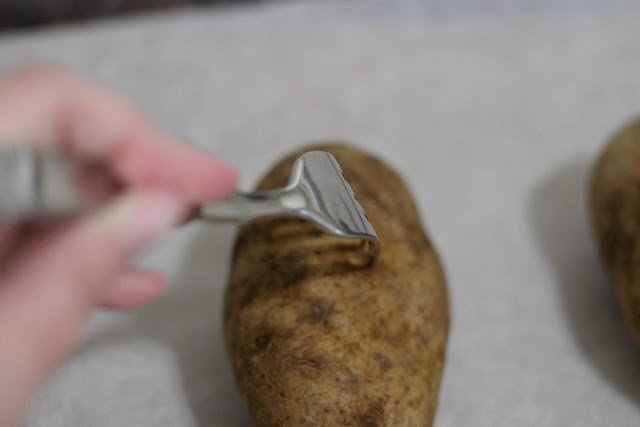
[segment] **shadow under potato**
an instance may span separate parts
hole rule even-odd
[[[222,314],[231,246],[235,236],[235,228],[230,226],[208,225],[194,225],[184,259],[184,263],[172,280],[176,283],[172,290],[157,302],[109,329],[102,331],[87,342],[85,348],[94,351],[97,347],[134,339],[145,339],[163,343],[172,349],[176,357],[182,380],[185,396],[197,424],[202,427],[216,426],[241,427],[252,425],[245,405],[236,387],[227,357],[223,333],[223,318]]]
[[[632,340],[624,324],[616,303],[612,287],[604,271],[592,236],[588,206],[588,180],[592,164],[590,160],[584,159],[564,165],[546,177],[536,188],[530,201],[529,211],[531,225],[540,250],[544,254],[554,273],[566,318],[578,346],[586,358],[612,386],[636,403],[640,405],[640,351]]]

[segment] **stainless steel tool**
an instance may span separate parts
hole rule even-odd
[[[373,261],[378,255],[380,242],[362,207],[355,196],[335,158],[328,152],[315,151],[306,153],[296,160],[293,166],[288,185],[281,189],[262,192],[236,192],[226,201],[202,207],[197,217],[209,221],[232,221],[244,223],[263,217],[292,216],[312,221],[330,234],[349,239],[360,239],[367,246]],[[94,203],[82,194],[74,180],[74,164],[68,158],[49,152],[10,148],[0,151],[0,217],[6,221],[21,221],[68,215],[90,207]]]

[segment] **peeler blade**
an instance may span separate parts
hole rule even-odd
[[[330,153],[318,151],[307,152],[297,160],[293,168],[289,186],[302,189],[308,200],[308,206],[299,212],[304,216],[312,220],[335,235],[347,238],[362,238],[379,240],[377,234],[368,219],[365,212],[345,178],[343,172],[335,158]]]
[[[200,214],[201,218],[214,221],[236,221],[245,223],[261,217],[290,216],[302,218],[313,222],[332,235],[344,238],[362,240],[370,253],[370,262],[374,261],[379,253],[380,241],[365,212],[345,178],[343,172],[335,158],[329,152],[313,151],[304,154],[294,162],[288,184],[285,188],[269,191],[246,193],[237,192],[226,202],[203,207]]]
[[[362,239],[369,249],[371,263],[376,259],[380,249],[380,241],[364,210],[355,195],[336,159],[330,153],[321,151],[314,151],[303,154],[294,164],[290,180],[289,187],[302,189],[308,201],[306,208],[300,210],[299,215],[312,221],[334,235],[345,238],[354,239]]]

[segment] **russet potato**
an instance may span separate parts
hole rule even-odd
[[[291,155],[276,165],[261,182],[259,190],[280,188],[287,183],[293,161],[305,151],[316,150],[328,151],[334,155],[383,243],[377,262],[368,268],[358,261],[358,242],[337,238],[326,234],[309,222],[297,219],[269,219],[257,221],[242,228],[237,239],[224,310],[226,345],[237,383],[256,426],[431,426],[437,406],[439,385],[444,362],[449,320],[449,304],[444,275],[437,253],[426,235],[411,195],[398,175],[381,161],[356,149],[338,145],[319,145]]]

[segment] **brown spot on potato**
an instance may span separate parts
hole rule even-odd
[[[400,327],[399,331],[395,333],[389,333],[386,338],[386,339],[393,347],[400,346],[407,342],[410,331],[408,324],[403,322]]]
[[[370,334],[371,338],[376,339],[378,339],[382,337],[382,332],[380,328],[376,326],[371,326],[370,330]]]
[[[289,268],[286,269],[287,273],[282,276],[282,280],[280,283],[283,288],[294,286],[302,280],[309,276],[310,270],[306,265],[298,263],[294,264],[291,264]]]
[[[308,236],[313,237],[319,237],[323,235],[324,233],[321,229],[317,228],[314,228],[307,233]]]
[[[390,370],[393,365],[390,359],[386,356],[380,353],[375,353],[373,358],[377,361],[379,368],[382,373],[385,373]]]
[[[360,378],[356,377],[350,377],[344,382],[343,383],[348,390],[352,392],[354,392],[358,390],[360,386],[361,383]]]
[[[335,303],[322,298],[318,298],[312,300],[308,303],[307,308],[304,314],[297,319],[302,322],[313,323],[317,323],[322,322],[327,320],[329,316],[333,313],[334,309]]]
[[[424,346],[428,346],[429,344],[429,339],[426,333],[423,332],[425,331],[418,331],[417,334],[417,336],[420,341]]]
[[[363,427],[378,427],[383,425],[384,421],[384,407],[382,401],[378,400],[370,403],[364,412],[361,413],[357,418],[357,425]]]
[[[360,353],[362,348],[360,343],[356,341],[357,342],[350,342],[345,344],[343,348],[345,353],[350,356],[354,356],[358,353]]]
[[[265,350],[268,346],[269,342],[271,341],[272,335],[271,333],[266,333],[257,337],[256,338],[254,344],[256,352],[259,353],[265,351]]]

